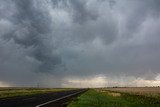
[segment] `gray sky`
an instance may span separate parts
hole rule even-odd
[[[0,0],[0,86],[35,86],[38,82],[41,86],[52,87],[65,87],[69,86],[93,87],[97,85],[102,86],[113,86],[117,85],[122,86],[156,85],[160,85],[160,31],[160,0]]]

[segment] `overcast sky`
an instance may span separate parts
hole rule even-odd
[[[113,86],[143,86],[160,85],[160,0],[0,0],[0,86],[35,86],[38,84],[43,87],[90,87]]]

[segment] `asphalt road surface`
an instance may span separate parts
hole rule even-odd
[[[87,90],[85,89],[79,89],[77,90],[72,90],[57,92],[49,93],[45,94],[41,94],[29,96],[22,96],[10,98],[0,100],[0,107],[34,107],[40,104],[42,104],[46,102],[54,100],[65,97],[65,96],[70,95],[74,93],[76,93],[80,91],[83,92],[81,91],[85,92]]]

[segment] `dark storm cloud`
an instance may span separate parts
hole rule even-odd
[[[50,25],[51,21],[50,17],[48,17],[48,12],[44,11],[42,11],[44,10],[38,7],[42,5],[36,6],[35,5],[34,1],[30,0],[26,1],[27,0],[14,0],[13,2],[15,6],[15,14],[13,14],[11,19],[10,20],[14,26],[15,24],[17,28],[14,30],[9,30],[12,31],[4,35],[3,36],[4,39],[13,39],[15,43],[20,45],[24,47],[25,48],[32,47],[34,48],[28,55],[39,61],[40,61],[39,69],[37,69],[37,72],[48,72],[52,70],[53,70],[54,66],[61,63],[61,60],[59,56],[55,54],[54,56],[54,46],[50,46],[49,40],[51,37],[51,29]]]
[[[96,20],[98,18],[98,14],[96,12],[87,10],[86,6],[87,4],[86,5],[87,1],[80,1],[74,0],[70,0],[71,5],[73,8],[73,10],[74,14],[73,12],[74,22],[78,23],[76,22],[80,23],[84,23],[88,20]]]
[[[160,3],[159,0],[133,0],[129,1],[125,0],[120,3],[120,1],[116,1],[119,3],[115,4],[116,5],[118,6],[114,8],[118,9],[116,8],[119,7],[120,7],[119,10],[123,14],[125,15],[123,17],[125,18],[124,27],[126,27],[126,31],[124,32],[125,34],[124,33],[125,38],[127,36],[129,37],[133,35],[134,33],[139,32],[140,29],[141,31],[141,26],[145,20],[147,20],[148,17],[153,17],[158,18],[160,13],[159,12],[160,8],[159,7]],[[119,5],[120,4],[122,5]]]
[[[159,30],[160,24],[160,0],[134,0],[130,1],[126,0],[118,1],[120,0],[44,0],[38,0],[40,1],[32,0],[1,0],[0,3],[0,81],[10,81],[35,82],[39,81],[42,83],[47,82],[56,86],[60,86],[63,81],[64,76],[89,76],[102,74],[111,76],[125,75],[145,78],[148,79],[154,79],[159,72],[160,54],[159,46],[160,46]],[[54,80],[60,82],[50,82]],[[10,84],[16,84],[15,82]]]

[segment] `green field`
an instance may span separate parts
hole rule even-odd
[[[69,104],[68,107],[160,107],[160,97],[150,97],[142,95],[139,95],[131,93],[118,92],[105,90],[99,89],[92,89],[88,91],[80,96]]]
[[[22,96],[26,96],[38,94],[42,94],[46,93],[55,92],[67,90],[71,90],[68,88],[69,89],[65,88],[0,88],[0,99],[8,98],[9,97]]]

